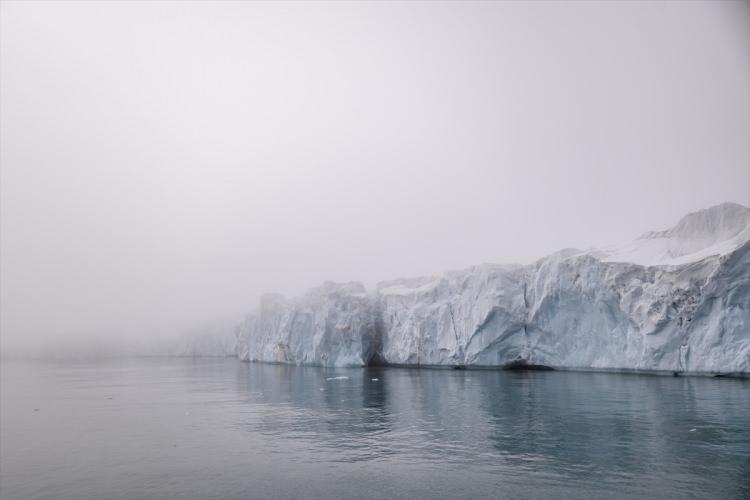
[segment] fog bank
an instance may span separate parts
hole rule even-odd
[[[747,2],[699,2],[264,3],[248,2],[2,2],[0,14],[0,348],[5,353],[102,343],[104,350],[158,344],[182,332],[232,322],[254,308],[263,292],[299,293],[326,280],[374,282],[398,277],[423,275],[485,262],[529,262],[564,247],[597,247],[629,240],[646,231],[671,227],[686,213],[727,201],[750,205],[750,14]]]

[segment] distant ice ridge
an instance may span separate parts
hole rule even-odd
[[[232,330],[225,325],[213,325],[185,333],[164,348],[164,354],[179,357],[217,357],[236,356],[237,342],[236,336]]]
[[[374,362],[403,365],[486,366],[541,365],[560,368],[664,370],[679,372],[750,373],[750,209],[737,204],[725,204],[690,214],[669,230],[648,233],[627,246],[585,251],[570,249],[553,254],[530,265],[484,265],[431,277],[397,280],[381,283],[371,296],[360,283],[327,284],[298,299],[288,300],[278,296],[265,296],[258,315],[249,317],[237,330],[237,356],[243,360],[337,366],[366,365]]]

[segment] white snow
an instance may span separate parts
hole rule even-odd
[[[439,278],[428,278],[429,281],[416,287],[409,287],[408,284],[410,280],[392,282],[389,286],[385,286],[379,289],[381,294],[406,295],[417,293],[429,292],[433,290],[438,286],[440,282]],[[417,278],[418,282],[422,282],[424,280]]]
[[[602,260],[606,262],[627,262],[645,265],[681,265],[701,260],[712,256],[725,255],[733,251],[750,239],[750,210],[738,204],[726,203],[711,209],[689,214],[682,219],[675,227],[665,231],[647,233],[634,241],[620,246],[602,249],[603,256]]]

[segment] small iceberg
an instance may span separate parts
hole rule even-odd
[[[379,381],[379,378],[372,378],[371,381],[375,382]]]
[[[326,378],[327,381],[338,380],[346,380],[350,378],[347,376],[336,376],[338,377],[334,377]]]

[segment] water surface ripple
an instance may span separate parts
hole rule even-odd
[[[242,363],[232,359],[151,359],[91,362],[3,362],[0,398],[0,499],[20,499],[301,498],[750,498],[750,381],[599,373],[420,370],[393,368],[340,369]]]

